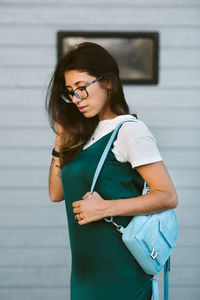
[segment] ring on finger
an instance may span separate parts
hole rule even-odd
[[[83,220],[80,218],[80,214],[77,214],[78,220]]]

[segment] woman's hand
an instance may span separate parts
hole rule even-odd
[[[102,219],[102,218],[107,217],[107,213],[108,203],[109,205],[108,200],[104,200],[95,190],[91,196],[88,191],[82,198],[85,200],[81,200],[73,202],[72,205],[74,207],[73,212],[78,215],[75,215],[75,219],[83,219],[78,221],[78,224],[81,225],[85,224]]]

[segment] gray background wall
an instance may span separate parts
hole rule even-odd
[[[12,0],[0,1],[0,151],[0,300],[32,299],[45,300],[58,300],[69,299],[70,253],[65,209],[64,202],[56,203],[51,202],[48,193],[48,175],[52,148],[56,137],[50,129],[44,109],[44,101],[45,91],[56,62],[56,31],[61,30],[73,30],[160,31],[160,83],[156,86],[124,86],[125,92],[130,107],[149,127],[156,137],[164,161],[175,184],[179,197],[179,205],[176,211],[179,219],[180,229],[177,246],[172,256],[172,271],[170,277],[170,299],[183,299],[197,300],[200,296],[200,263],[199,259],[200,233],[199,203],[200,153],[199,117],[200,107],[200,42],[199,34],[200,24],[200,0],[120,0],[116,1],[94,0],[81,1],[43,0],[28,1]],[[159,277],[160,296],[163,292],[162,273]]]

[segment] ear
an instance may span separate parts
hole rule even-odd
[[[106,83],[106,87],[109,91],[112,87],[112,84],[107,78],[105,82]]]

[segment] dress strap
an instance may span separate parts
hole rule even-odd
[[[137,121],[133,118],[129,119],[122,120],[117,126],[110,137],[106,146],[100,159],[95,172],[92,183],[90,191],[90,195],[92,194],[97,180],[102,167],[106,159],[108,153],[116,135],[119,129],[123,123],[128,121],[135,122]]]

